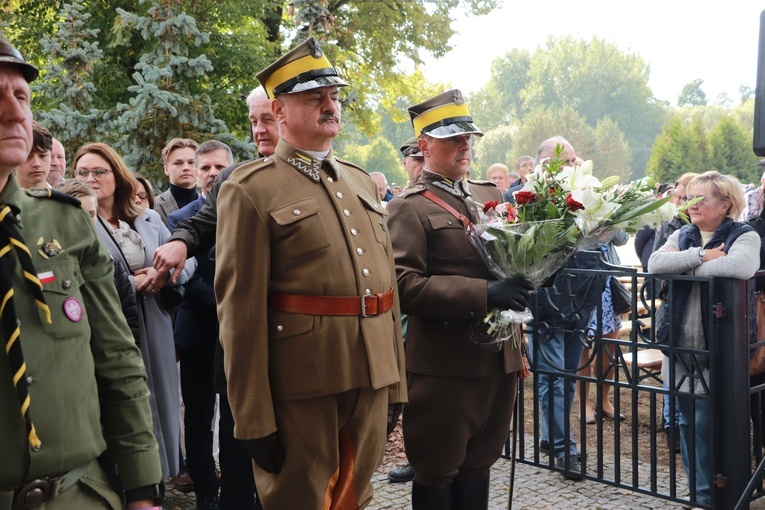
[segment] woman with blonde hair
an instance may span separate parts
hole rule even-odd
[[[499,163],[494,163],[486,170],[486,179],[494,183],[500,190],[503,195],[510,185],[510,180],[508,167],[506,165]]]
[[[73,160],[73,175],[89,184],[95,192],[98,200],[98,220],[96,229],[112,257],[123,259],[129,269],[138,300],[140,348],[148,376],[154,432],[159,445],[163,479],[179,471],[180,424],[179,419],[180,400],[171,317],[163,306],[157,292],[164,286],[173,285],[168,278],[160,279],[151,262],[155,249],[169,239],[170,234],[156,211],[136,207],[135,198],[138,182],[123,160],[115,150],[103,143],[91,143],[80,148]],[[185,283],[194,271],[196,264],[192,263],[182,271],[179,284]]]
[[[707,328],[712,303],[708,302],[707,283],[690,280],[674,280],[672,284],[671,300],[657,314],[656,340],[669,345],[671,360],[662,367],[662,378],[679,391],[676,399],[680,417],[679,425],[682,462],[689,479],[691,500],[704,506],[712,505],[711,488],[711,410],[708,392],[715,389],[709,387],[709,332]],[[696,200],[688,210],[691,223],[672,233],[665,244],[649,258],[649,272],[657,274],[676,274],[709,277],[750,279],[758,269],[760,244],[760,237],[750,225],[736,221],[744,207],[744,195],[740,183],[733,177],[710,171],[694,178],[688,183],[686,200]],[[750,314],[754,306],[754,288],[749,297]],[[695,487],[691,487],[691,479],[695,480]],[[749,333],[756,335],[756,328]]]

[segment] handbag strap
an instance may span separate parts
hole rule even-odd
[[[102,226],[106,231],[110,239],[117,249],[121,256],[130,275],[133,276],[135,275],[134,271],[131,269],[129,264],[126,258],[119,245],[114,238],[114,237],[109,226],[105,224],[103,219],[99,215],[97,217]]]
[[[460,213],[438,196],[428,190],[424,190],[419,194],[435,203],[451,214],[461,222],[466,229],[470,229],[472,231],[474,227],[470,219],[466,216]]]

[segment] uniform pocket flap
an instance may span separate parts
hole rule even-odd
[[[53,292],[59,294],[71,295],[77,291],[84,282],[83,277],[72,261],[62,257],[59,261],[53,258],[45,261],[36,262],[36,269],[43,288],[43,292]]]
[[[274,340],[291,337],[309,332],[313,327],[314,317],[310,315],[295,314],[284,312],[269,310],[268,315],[268,323],[269,339]]]
[[[319,212],[319,204],[314,198],[308,198],[293,203],[275,210],[271,212],[271,216],[278,225],[288,225],[305,218],[314,215]]]
[[[458,219],[453,216],[449,214],[435,214],[433,215],[429,215],[428,218],[432,228],[435,230],[446,229],[463,229],[463,225]]]

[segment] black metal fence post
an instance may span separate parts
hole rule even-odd
[[[714,509],[734,509],[751,475],[750,461],[749,392],[748,365],[749,361],[749,349],[747,337],[747,281],[716,277],[712,290],[713,332],[709,341],[712,412],[712,457],[713,461],[711,482]]]

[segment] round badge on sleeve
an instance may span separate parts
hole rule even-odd
[[[74,322],[78,322],[82,319],[83,315],[83,309],[81,304],[73,297],[68,297],[64,302],[63,306],[63,310],[66,316],[70,321]]]

